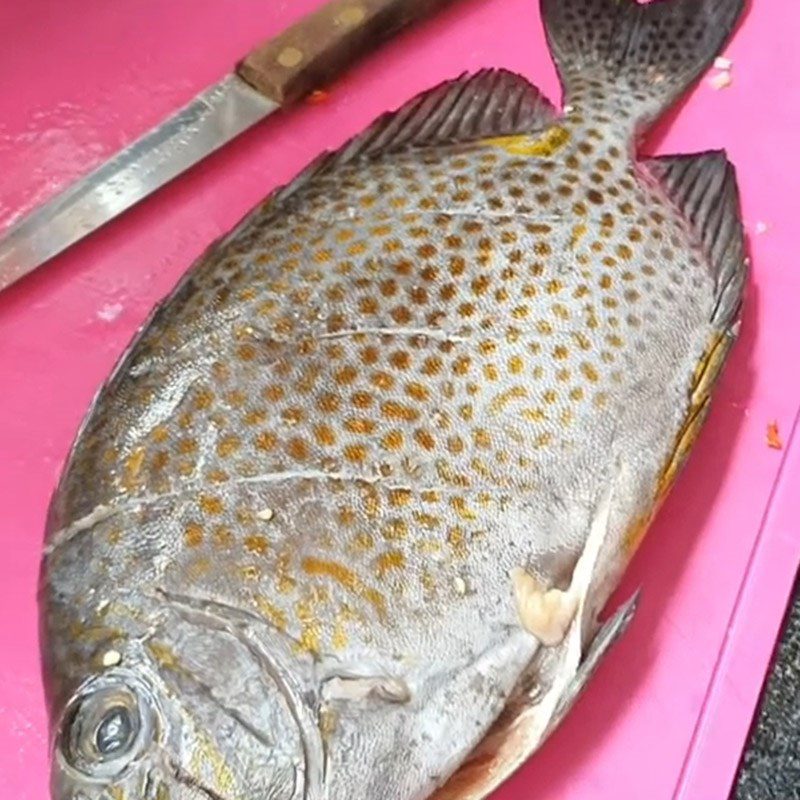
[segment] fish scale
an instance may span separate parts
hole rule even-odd
[[[199,497],[184,524],[184,541],[194,552],[201,548],[209,525],[211,548],[222,537],[213,518],[220,516],[229,472],[255,484],[259,476],[337,473],[344,480],[394,479],[400,488],[446,488],[451,508],[433,502],[422,537],[406,538],[421,526],[413,516],[388,518],[378,536],[357,530],[358,542],[382,539],[393,546],[362,546],[361,557],[327,545],[325,563],[369,577],[369,584],[405,567],[418,547],[451,550],[456,557],[468,547],[464,523],[475,517],[462,490],[492,495],[511,487],[535,491],[549,467],[547,453],[577,448],[570,426],[580,431],[586,416],[600,415],[611,400],[600,375],[605,365],[622,386],[625,349],[617,360],[608,341],[615,317],[587,325],[620,288],[587,271],[575,274],[581,250],[561,265],[553,259],[552,228],[547,223],[522,221],[513,206],[503,217],[483,217],[480,212],[495,196],[477,188],[477,176],[465,175],[463,200],[449,196],[450,210],[437,209],[401,217],[400,240],[389,238],[397,226],[386,225],[385,241],[401,245],[389,255],[379,234],[359,247],[339,242],[353,228],[368,229],[385,217],[379,205],[372,214],[328,225],[298,251],[293,240],[272,251],[264,273],[265,292],[260,294],[257,274],[247,280],[254,294],[232,323],[255,331],[231,336],[225,371],[211,367],[212,379],[196,385],[179,407],[173,431],[160,426],[145,439],[132,442],[120,480],[149,491],[185,492],[199,480],[217,478],[222,491]],[[274,526],[255,521],[239,540],[241,566],[278,573],[266,550],[280,558],[281,538],[296,541],[297,533],[283,529],[282,503],[275,503],[279,516]],[[483,147],[478,160],[514,172],[520,183],[555,188],[570,174],[507,156],[500,143]],[[316,282],[312,269],[300,277],[310,287],[294,308],[291,300],[259,312],[272,293],[269,282],[287,278],[295,263],[329,264],[332,270]],[[354,170],[342,183],[356,191],[345,201],[362,208],[377,192],[370,170]],[[301,614],[291,593],[279,608],[300,641]],[[216,444],[198,475],[200,431],[215,428]],[[451,171],[469,164],[458,147],[455,155],[423,159]],[[337,301],[335,275],[351,276],[353,292]],[[439,298],[435,321],[422,303],[413,303],[423,291]],[[587,241],[602,242],[603,226],[587,214]],[[322,203],[310,196],[309,206],[324,218],[336,209],[324,206],[328,187],[323,185]],[[285,226],[294,232],[312,215],[301,208]],[[205,324],[214,331],[229,312],[223,303]],[[310,532],[307,558],[319,558],[317,535]],[[314,591],[332,579],[333,566],[316,576]],[[589,138],[575,125],[575,152]],[[392,334],[401,325],[430,333]],[[236,509],[218,525],[237,526]],[[444,397],[451,401],[437,419],[432,416]],[[304,411],[310,401],[326,422]],[[360,505],[362,527],[370,520],[363,500]],[[268,556],[266,562],[248,563],[249,554]],[[159,439],[173,444],[172,452],[157,447]],[[389,165],[387,179],[406,168]],[[263,405],[249,406],[246,397],[260,397]],[[166,453],[175,465],[171,474],[163,459]],[[553,216],[564,216],[567,208],[554,206]],[[577,487],[563,486],[563,496],[570,496]],[[337,625],[327,620],[328,639]],[[290,331],[286,319],[301,319]],[[505,232],[512,241],[498,248]],[[270,492],[260,502],[270,508]]]
[[[524,78],[492,70],[444,84],[377,122],[337,153],[322,157],[206,253],[146,325],[100,394],[78,438],[52,508],[45,571],[53,705],[59,708],[83,688],[88,664],[110,663],[146,676],[148,691],[186,698],[162,734],[179,759],[191,750],[194,761],[182,769],[216,798],[373,797],[390,781],[395,798],[421,800],[441,785],[483,739],[483,755],[465,763],[450,797],[480,797],[539,743],[593,669],[594,621],[694,440],[713,383],[734,334],[744,270],[733,183],[725,158],[701,155],[690,170],[679,160],[636,161],[630,142],[638,123],[652,114],[652,87],[629,77],[618,78],[628,105],[616,105],[603,70],[565,71],[568,105],[560,117]],[[602,654],[627,623],[625,611],[595,638]],[[568,40],[550,26],[551,44],[562,68]],[[236,770],[226,761],[223,729],[235,744]],[[288,743],[278,754],[263,746],[267,718],[270,738]],[[612,46],[599,25],[599,53]],[[489,759],[498,770],[470,770]]]

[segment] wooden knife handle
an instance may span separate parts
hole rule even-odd
[[[307,16],[281,34],[253,50],[236,68],[240,77],[269,98],[281,104],[297,99],[327,83],[358,58],[406,25],[423,17],[446,5],[450,0],[332,0],[317,11]]]

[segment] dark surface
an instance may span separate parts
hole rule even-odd
[[[782,639],[775,652],[774,662],[741,766],[737,785],[731,796],[731,800],[800,800],[800,579],[795,586],[792,605],[786,619]]]

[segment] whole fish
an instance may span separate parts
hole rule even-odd
[[[633,600],[601,627],[596,620],[699,431],[715,381],[736,335],[746,270],[734,172],[722,152],[637,160],[635,139],[694,82],[725,43],[742,10],[742,0],[542,0],[543,19],[566,94],[561,115],[525,78],[497,69],[459,78],[419,96],[277,191],[201,258],[148,321],[97,398],[77,438],[51,508],[41,584],[44,664],[53,735],[53,800],[403,800],[483,798],[537,748],[569,708],[633,613]]]

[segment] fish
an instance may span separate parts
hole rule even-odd
[[[602,620],[605,606],[697,438],[719,375],[737,336],[748,270],[734,169],[722,151],[643,159],[637,147],[644,132],[693,85],[729,39],[743,11],[743,0],[541,0],[542,16],[565,96],[560,112],[522,75],[491,68],[444,82],[382,117],[336,152],[325,154],[262,203],[196,261],[138,333],[91,406],[75,440],[49,510],[40,584],[42,658],[52,740],[52,800],[471,800],[486,797],[536,751],[564,717],[636,613],[636,595]]]

